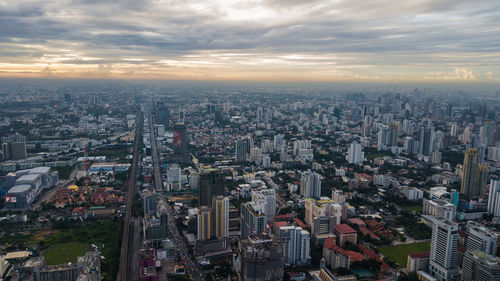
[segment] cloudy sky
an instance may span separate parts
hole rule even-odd
[[[355,1],[351,0],[217,0],[204,1],[182,0],[54,0],[48,1],[0,0],[0,77],[43,77],[226,80],[359,81],[500,81],[500,0],[410,0],[406,1],[388,0]]]

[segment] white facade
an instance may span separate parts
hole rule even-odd
[[[416,201],[423,199],[423,191],[415,187],[408,187],[406,186],[401,189],[401,193],[409,200]]]
[[[319,199],[321,196],[321,175],[314,172],[308,171],[307,171],[302,174],[301,181],[301,191],[300,189],[301,195],[305,198],[314,198]]]
[[[251,194],[252,198],[252,202],[256,202],[254,203],[261,207],[260,208],[266,216],[269,219],[273,218],[276,214],[276,199],[275,190],[273,189],[260,189],[258,190],[252,190]]]
[[[310,234],[307,230],[303,230],[301,227],[289,226],[284,226],[279,228],[279,235],[280,241],[284,244],[285,250],[285,264],[290,265],[300,265],[308,263],[311,259],[310,254]]]
[[[353,142],[350,146],[347,153],[346,160],[351,164],[358,164],[358,165],[363,163],[365,159],[364,158],[364,152],[363,152],[361,144],[360,144],[357,142]]]
[[[448,280],[458,280],[459,274],[456,264],[456,260],[458,241],[458,224],[449,220],[441,219],[437,219],[433,221],[433,224],[429,271],[435,278],[441,281]]]
[[[272,140],[262,140],[261,145],[262,154],[263,153],[269,153],[273,152],[273,145],[271,141]]]
[[[497,245],[498,235],[484,226],[476,223],[470,220],[467,224],[467,234],[468,232],[467,241],[467,251],[479,250],[489,255],[495,256],[496,252]]]
[[[264,160],[262,160],[263,164],[263,167],[267,169],[271,167],[271,159],[269,155],[264,155],[262,159]]]
[[[492,179],[491,179],[489,192],[488,205],[488,209],[487,209],[489,214],[493,214],[496,217],[500,216],[500,179],[496,178]]]
[[[423,199],[423,214],[426,215],[431,215],[435,217],[437,219],[444,219],[451,220],[455,219],[456,213],[456,207],[454,204],[450,203],[447,201],[439,199],[433,200]]]

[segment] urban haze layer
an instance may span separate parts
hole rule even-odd
[[[20,79],[0,79],[0,280],[77,281],[246,280],[250,281],[287,280],[345,281],[360,280],[482,280],[500,280],[499,236],[500,228],[500,89],[493,84],[448,84],[251,83],[223,82]]]

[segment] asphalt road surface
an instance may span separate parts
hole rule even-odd
[[[143,115],[140,111],[137,113],[136,122],[137,125],[135,134],[133,159],[129,183],[128,186],[125,218],[124,219],[124,227],[122,237],[122,241],[119,265],[119,270],[117,276],[117,281],[125,281],[134,280],[129,273],[129,264],[128,266],[129,258],[128,260],[129,254],[128,250],[129,248],[129,238],[131,230],[131,219],[132,207],[135,195],[136,186],[137,180],[137,171],[139,143],[142,136]]]
[[[168,221],[169,225],[168,226],[170,236],[179,249],[179,254],[181,258],[185,264],[185,269],[188,274],[187,275],[191,274],[191,279],[196,281],[200,281],[204,280],[202,271],[198,264],[197,264],[189,254],[186,244],[179,233],[179,232],[175,223],[175,218],[173,210],[169,207],[167,207]],[[152,156],[153,162],[153,167],[155,183],[155,187],[157,191],[163,190],[163,182],[161,177],[159,161],[158,159],[159,155],[157,150],[156,139],[152,117],[152,114],[150,114],[150,127]]]

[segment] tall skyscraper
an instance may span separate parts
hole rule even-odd
[[[456,265],[456,259],[458,239],[458,224],[446,219],[434,219],[433,224],[431,244],[431,249],[429,271],[438,281],[457,281],[459,278],[459,273],[458,268]]]
[[[479,178],[479,153],[477,148],[469,148],[464,157],[463,171],[461,187],[461,193],[465,195],[470,199],[476,197],[480,195]]]
[[[419,146],[419,154],[422,155],[427,156],[431,156],[431,155],[433,151],[433,142],[434,144],[433,138],[434,132],[432,127],[425,126],[423,127],[422,127],[420,131]]]
[[[279,237],[280,241],[284,244],[285,256],[285,264],[290,265],[299,265],[308,263],[311,258],[310,255],[310,234],[307,230],[303,230],[301,227],[291,226],[283,226],[279,228]]]
[[[224,177],[221,170],[217,169],[206,169],[200,174],[199,187],[199,206],[205,206],[212,207],[212,198],[220,195],[224,195]]]
[[[263,121],[263,109],[262,107],[258,107],[256,111],[256,119],[257,123],[261,123],[259,122]]]
[[[254,202],[248,202],[241,205],[241,238],[247,238],[251,234],[259,235],[265,232],[268,219],[260,205]]]
[[[183,155],[187,153],[187,135],[186,126],[183,124],[175,124],[173,127],[173,150],[175,154]]]
[[[479,197],[484,198],[485,198],[488,187],[489,180],[490,174],[490,169],[488,166],[484,165],[480,165],[479,168]]]
[[[241,141],[236,141],[235,146],[235,159],[237,163],[243,163],[247,162],[247,155],[249,151],[248,144],[248,140],[239,140]]]
[[[2,144],[2,148],[3,160],[18,160],[25,159],[27,156],[26,143],[24,142],[7,142]]]
[[[500,281],[500,257],[491,256],[481,251],[477,250],[471,251],[467,250],[463,258],[462,275],[461,281]]]
[[[274,136],[273,144],[274,146],[274,150],[276,151],[280,151],[282,146],[285,145],[285,141],[284,136],[283,134],[278,134]]]
[[[305,198],[314,198],[319,199],[321,196],[321,175],[312,171],[307,171],[302,174],[300,188],[301,195]]]
[[[492,178],[490,184],[488,202],[488,213],[493,215],[496,217],[500,216],[500,178]]]
[[[267,140],[262,140],[261,144],[261,148],[262,152],[263,153],[265,154],[273,152],[273,143],[269,140],[265,139]]]
[[[202,206],[199,210],[198,212],[197,223],[197,235],[198,235],[197,239],[201,241],[203,241],[210,240],[212,236],[212,213],[210,209],[206,206]]]
[[[399,136],[399,131],[400,123],[398,122],[391,122],[389,125],[389,135],[388,139],[389,141],[388,146],[397,146],[397,144]]]
[[[178,123],[180,124],[184,124],[185,122],[185,110],[186,109],[182,108],[180,110],[179,108],[178,117]]]
[[[454,121],[451,125],[450,131],[450,135],[454,137],[457,137],[458,135],[458,124],[455,122]]]
[[[356,164],[362,164],[364,160],[364,152],[363,152],[361,144],[360,144],[357,142],[352,142],[350,146],[347,153],[346,160],[349,162],[347,163]]]
[[[483,125],[482,127],[481,125],[480,131],[481,145],[485,146],[485,147],[494,145],[495,126],[494,122],[491,120],[486,120]]]
[[[167,128],[170,127],[171,120],[170,116],[170,112],[168,108],[163,102],[160,102],[156,104],[156,123],[163,125]]]
[[[378,132],[378,136],[377,149],[378,151],[385,150],[388,148],[389,144],[390,134],[390,130],[388,126],[387,125],[383,125]]]
[[[229,201],[228,197],[218,196],[213,200],[213,213],[215,216],[215,237],[220,238],[227,238],[229,230]]]
[[[263,159],[262,162],[263,167],[267,169],[271,167],[271,157],[268,155],[264,155],[262,159]]]
[[[470,220],[467,224],[467,234],[468,232],[467,241],[467,251],[479,250],[484,252],[487,254],[494,256],[496,253],[498,235],[484,226],[476,223]]]

